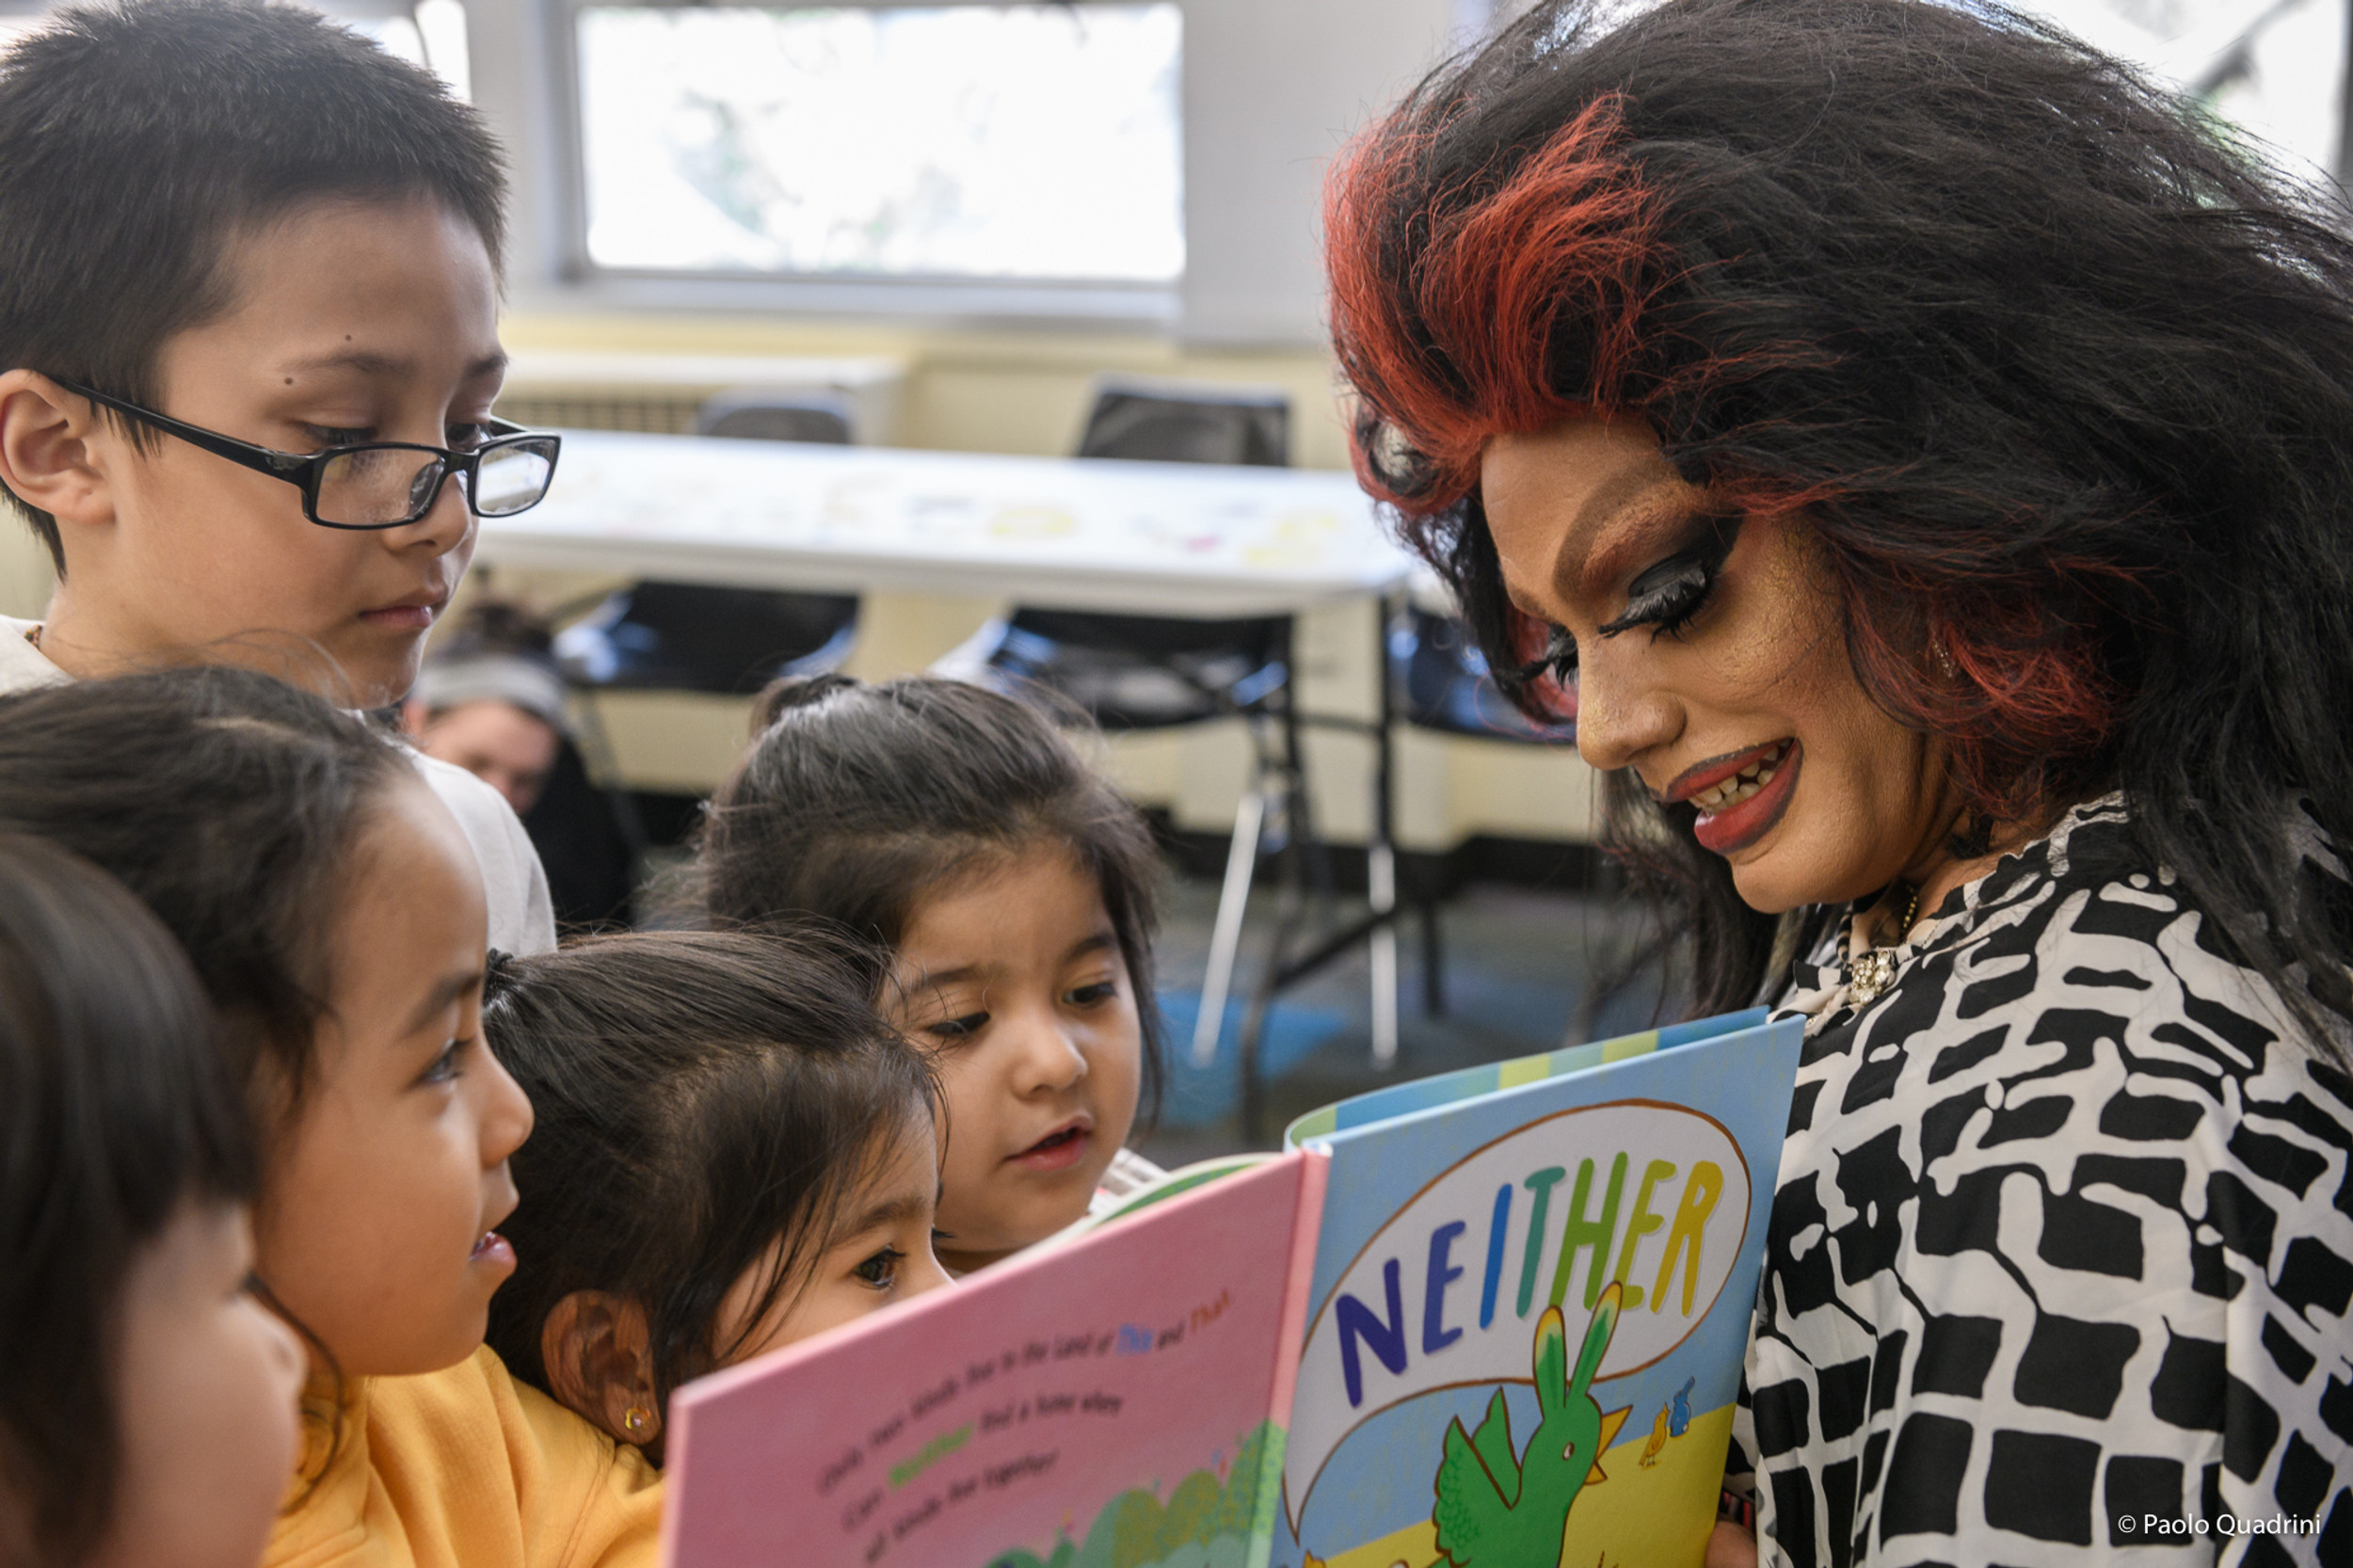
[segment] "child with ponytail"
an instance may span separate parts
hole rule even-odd
[[[914,678],[875,685],[827,676],[780,681],[762,694],[751,750],[713,800],[699,858],[710,917],[724,924],[819,918],[886,948],[893,961],[885,1011],[933,1057],[943,1088],[948,1133],[939,1211],[941,1260],[958,1273],[986,1266],[1083,1217],[1098,1193],[1128,1191],[1160,1173],[1123,1146],[1160,1082],[1161,1045],[1151,952],[1159,860],[1144,820],[1042,714],[1014,698],[962,681]]]

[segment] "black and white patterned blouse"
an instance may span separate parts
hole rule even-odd
[[[1860,1006],[1849,992],[1843,924],[1801,963],[1784,1005],[1809,1018],[1729,1470],[1754,1473],[1761,1560],[1798,1565],[2194,1563],[2353,1565],[2353,1080],[2293,1039],[2268,985],[2201,942],[2201,920],[2132,842],[2119,798],[2076,808],[2053,833],[1953,895],[1897,949],[1893,984]],[[2315,848],[2307,872],[2345,878],[2345,869]]]

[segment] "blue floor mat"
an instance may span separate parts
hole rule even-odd
[[[1197,990],[1178,989],[1160,992],[1169,1070],[1159,1120],[1163,1127],[1195,1126],[1217,1122],[1237,1112],[1240,1093],[1239,1041],[1245,1002],[1240,998],[1228,999],[1215,1062],[1206,1069],[1193,1066],[1191,1058],[1192,1040],[1202,1000]],[[1279,1002],[1271,1007],[1261,1039],[1260,1059],[1263,1079],[1279,1077],[1348,1026],[1348,1019],[1340,1010]]]

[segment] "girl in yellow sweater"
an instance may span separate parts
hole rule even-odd
[[[660,1488],[650,1467],[534,1390],[517,1385],[481,1343],[489,1299],[515,1263],[498,1229],[517,1202],[506,1162],[533,1125],[529,1102],[483,1044],[479,1023],[486,919],[481,875],[460,828],[391,743],[328,704],[256,674],[216,668],[50,688],[0,700],[0,828],[58,840],[113,872],[178,936],[228,1026],[223,1042],[260,1128],[264,1172],[256,1211],[257,1274],[311,1346],[305,1443],[264,1560],[274,1568],[552,1568],[654,1562]]]

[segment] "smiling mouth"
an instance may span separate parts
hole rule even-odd
[[[1772,782],[1778,770],[1786,760],[1794,741],[1784,740],[1750,761],[1736,773],[1708,787],[1692,792],[1685,798],[1704,815],[1717,815],[1755,796]]]

